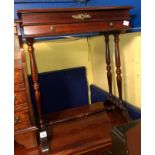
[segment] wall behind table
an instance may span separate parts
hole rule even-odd
[[[104,37],[102,36],[93,37],[89,38],[89,47],[88,42],[86,38],[74,40],[67,40],[47,41],[35,43],[34,46],[36,50],[36,58],[38,66],[39,72],[43,72],[53,70],[57,70],[81,66],[85,66],[87,70],[87,77],[89,86],[92,83],[98,86],[107,91],[108,91],[108,88],[106,74],[105,50]],[[131,33],[124,34],[120,36],[120,43],[121,61],[122,75],[123,95],[123,99],[129,103],[130,103],[137,107],[141,108],[141,32]],[[110,45],[113,79],[113,89],[114,95],[118,96],[116,81],[114,49],[113,35],[110,38]],[[29,61],[28,58],[27,47],[28,46],[24,45],[25,53],[26,51],[27,61]],[[29,69],[29,62],[28,67]],[[29,71],[30,74],[30,68]]]
[[[82,66],[86,66],[87,70],[87,75],[89,83],[92,83],[93,79],[92,78],[91,59],[91,53],[89,53],[88,45],[87,43],[87,39],[85,38],[81,39],[64,39],[48,41],[43,41],[37,42],[34,44],[36,61],[37,61],[38,71],[39,73],[44,72],[50,71],[59,70],[67,68]],[[27,46],[25,43],[24,48],[24,50],[26,54],[26,58],[28,62],[28,72],[30,75],[30,67],[29,58],[27,50]]]

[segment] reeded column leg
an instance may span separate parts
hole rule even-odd
[[[28,49],[30,60],[31,74],[33,83],[33,87],[35,96],[35,99],[37,107],[38,117],[39,117],[38,119],[39,123],[38,121],[39,128],[42,128],[43,124],[42,112],[41,105],[40,92],[39,88],[38,75],[37,67],[35,58],[34,54],[34,50],[33,46],[34,40],[30,38],[26,38],[28,39],[25,41],[27,41]]]
[[[130,121],[131,119],[131,117],[130,117],[126,108],[123,102],[122,97],[122,84],[121,69],[121,63],[120,56],[119,41],[119,34],[114,34],[115,50],[115,56],[116,72],[117,75],[116,76],[118,91],[119,97],[119,101],[118,105],[121,110],[122,110],[123,114],[127,121]]]

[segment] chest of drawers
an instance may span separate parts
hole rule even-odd
[[[14,58],[14,125],[15,135],[31,130],[35,129],[32,108],[30,95],[29,90],[28,80],[27,75],[27,71],[26,64],[24,60],[24,56],[20,47],[20,44],[18,35],[18,31],[14,31],[16,32],[14,36],[15,42],[15,46],[14,44],[15,49]],[[17,25],[15,23],[15,29],[17,29]]]

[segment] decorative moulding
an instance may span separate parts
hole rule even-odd
[[[48,3],[52,2],[56,3],[57,2],[85,2],[89,0],[14,0],[15,3],[40,3],[47,2],[45,3],[49,2]]]

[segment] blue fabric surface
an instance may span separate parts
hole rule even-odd
[[[39,79],[41,96],[43,111],[45,114],[53,112],[60,111],[64,109],[75,107],[82,105],[88,104],[88,88],[86,76],[86,72],[85,67],[78,67],[80,68],[67,69],[58,71],[50,72],[43,73],[39,74]],[[32,85],[32,82],[31,77],[29,77],[30,89],[33,104],[36,109],[35,104],[35,103]]]

